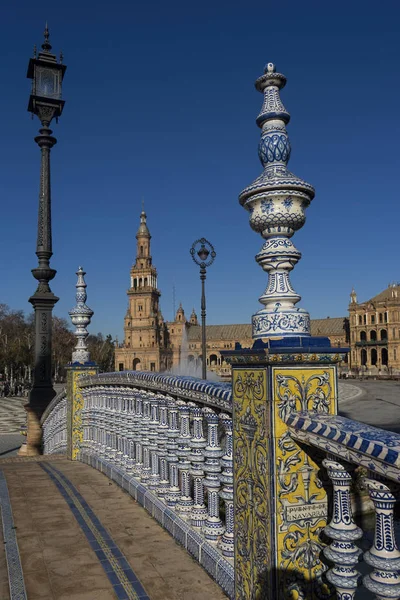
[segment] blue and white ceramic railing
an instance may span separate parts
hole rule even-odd
[[[373,594],[377,600],[400,599],[400,554],[396,541],[394,522],[394,510],[400,482],[400,435],[370,426],[342,417],[310,412],[292,412],[286,419],[292,439],[326,452],[329,456],[322,461],[333,486],[333,501],[331,522],[324,529],[325,534],[333,541],[324,550],[324,555],[334,565],[327,572],[327,579],[336,589],[338,600],[352,600],[359,586],[363,586]],[[364,533],[355,523],[352,512],[350,493],[355,466],[364,466],[368,473],[364,483],[374,507],[375,515],[375,527],[373,545],[363,554],[356,544]],[[362,558],[372,568],[371,572],[362,578],[356,567]]]
[[[233,598],[233,559],[234,553],[232,419],[228,413],[221,411],[221,404],[228,408],[226,397],[229,390],[225,384],[199,384],[199,380],[181,378],[182,388],[177,394],[175,377],[163,382],[174,395],[151,388],[145,389],[129,385],[109,385],[110,379],[100,375],[83,379],[81,387],[83,400],[82,417],[83,439],[78,459],[101,469],[123,486],[208,570],[229,596]]]
[[[233,557],[234,553],[234,506],[231,392],[229,384],[218,384],[190,378],[143,373],[117,373],[81,378],[83,438],[79,458],[103,471],[128,491],[206,568],[230,597],[234,597]],[[322,462],[333,489],[332,517],[324,532],[332,542],[323,550],[327,561],[327,579],[335,589],[339,600],[353,600],[358,589],[357,598],[363,598],[362,586],[374,594],[377,600],[400,599],[400,553],[396,544],[393,517],[400,480],[400,435],[344,418],[310,411],[289,413],[285,419],[290,437],[305,447],[316,448],[327,456]],[[356,465],[366,467],[368,474],[364,482],[375,511],[375,531],[373,545],[363,554],[357,544],[364,533],[354,522],[351,505],[351,488]],[[49,407],[44,423],[46,453],[60,452],[66,445],[66,397]],[[361,579],[357,565],[363,559],[372,571]]]
[[[67,400],[66,391],[64,388],[53,400],[46,409],[41,419],[43,426],[43,454],[65,453],[67,448]]]

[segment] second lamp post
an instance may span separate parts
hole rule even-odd
[[[201,303],[202,340],[202,377],[205,381],[207,377],[206,350],[206,303],[205,290],[206,268],[212,264],[216,256],[216,253],[212,244],[204,238],[195,241],[191,248],[190,253],[195,263],[200,266],[200,276],[202,288]]]

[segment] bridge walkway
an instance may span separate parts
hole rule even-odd
[[[218,600],[226,598],[220,588],[194,560],[127,493],[101,473],[82,463],[69,461],[63,456],[28,458],[6,458],[0,460],[0,500],[6,544],[0,539],[0,599],[5,600],[24,597],[18,594],[25,584],[27,600],[112,600],[116,598],[134,600]],[[14,533],[19,550],[21,571],[15,558],[13,537]],[[7,497],[10,497],[13,523],[7,510]],[[7,558],[9,571],[11,578],[7,573]]]

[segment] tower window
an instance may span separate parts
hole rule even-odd
[[[143,246],[140,246],[140,256],[143,256]]]

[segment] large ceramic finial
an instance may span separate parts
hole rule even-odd
[[[85,303],[87,298],[86,289],[87,286],[83,277],[86,275],[82,267],[79,267],[77,273],[78,278],[76,286],[76,305],[69,313],[72,322],[76,329],[74,334],[77,338],[77,343],[72,354],[72,363],[79,363],[84,364],[90,362],[90,355],[86,345],[86,339],[89,334],[86,328],[90,324],[93,312]]]
[[[268,63],[262,76],[255,83],[256,89],[264,94],[264,99],[261,111],[256,122],[262,131],[258,149],[259,157],[264,170],[256,180],[242,192],[239,198],[240,202],[250,213],[250,226],[266,240],[256,260],[268,274],[268,286],[259,300],[265,306],[253,316],[253,338],[277,338],[293,336],[310,336],[310,316],[304,309],[294,307],[301,297],[292,288],[289,278],[289,273],[302,256],[291,240],[294,232],[302,227],[305,221],[305,209],[314,197],[314,188],[290,172],[287,167],[291,150],[286,125],[291,119],[280,98],[280,90],[286,85],[286,76],[276,72],[275,65]]]

